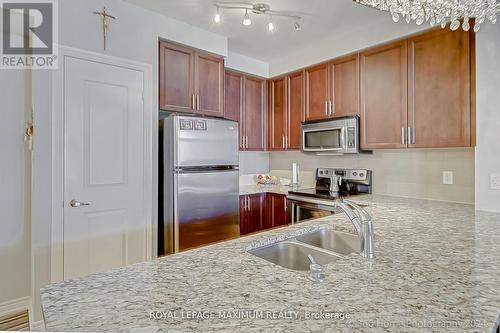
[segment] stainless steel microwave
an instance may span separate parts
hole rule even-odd
[[[307,152],[314,152],[319,154],[323,153],[328,154],[351,154],[359,152],[359,116],[339,118],[325,121],[302,123],[302,151]]]

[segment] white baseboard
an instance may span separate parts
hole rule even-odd
[[[0,316],[6,315],[16,311],[27,310],[29,311],[31,308],[31,298],[29,297],[22,297],[22,298],[11,300],[1,303],[0,304]]]
[[[45,332],[46,328],[45,329],[45,324],[43,320],[38,321],[33,323],[30,323],[30,331],[39,332]]]

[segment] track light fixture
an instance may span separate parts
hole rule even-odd
[[[243,23],[243,25],[246,26],[250,26],[252,23],[248,13],[248,9],[247,11],[246,9],[244,18]]]
[[[275,28],[274,24],[272,20],[272,16],[271,15],[268,25],[268,30],[272,32],[273,30],[274,32]]]
[[[221,22],[221,18],[219,10],[219,7],[216,7],[216,13],[214,17],[214,21],[215,23],[219,23]]]
[[[263,3],[250,4],[239,2],[215,2],[214,6],[215,6],[217,11],[215,15],[214,20],[218,24],[221,20],[220,10],[244,10],[245,12],[243,22],[242,22],[244,26],[249,26],[253,23],[250,17],[250,14],[260,15],[265,14],[269,15],[270,19],[267,25],[267,29],[270,31],[274,31],[276,27],[273,17],[281,17],[288,18],[294,20],[294,30],[299,32],[302,28],[299,22],[301,19],[301,17],[292,12],[271,10],[270,5]]]

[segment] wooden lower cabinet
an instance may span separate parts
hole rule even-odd
[[[281,194],[269,193],[259,193],[240,196],[240,234],[241,236],[282,226],[287,225],[286,202],[286,196]]]
[[[268,229],[277,227],[287,225],[286,199],[286,195],[271,193],[267,193],[266,198],[266,207],[265,212],[267,216],[266,223],[264,226]]]
[[[264,214],[264,208],[265,194],[262,194],[252,194],[248,195],[240,196],[240,235],[244,235],[253,233],[261,230],[262,222]]]

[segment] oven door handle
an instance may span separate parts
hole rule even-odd
[[[324,200],[313,198],[301,196],[292,195],[288,195],[287,198],[289,200],[301,203],[308,203],[312,204],[325,206],[335,208],[335,203],[334,205],[333,201],[328,200]]]

